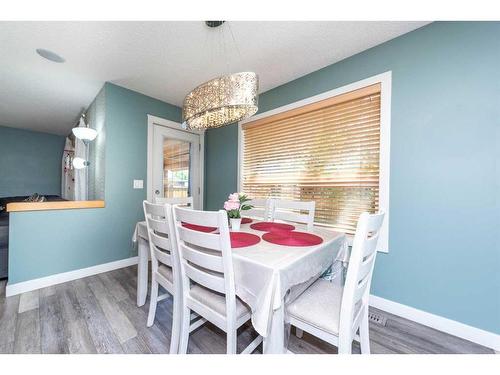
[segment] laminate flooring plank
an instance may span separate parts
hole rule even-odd
[[[121,284],[116,282],[113,278],[110,273],[104,273],[97,275],[102,282],[108,293],[113,296],[116,301],[121,301],[128,298],[128,294],[122,286]]]
[[[135,337],[130,339],[124,343],[122,345],[126,354],[151,354],[151,352],[140,336]]]
[[[4,297],[0,298],[0,348],[8,348],[11,343],[14,343],[15,339],[15,335],[18,313],[17,314],[18,309],[20,296],[18,295],[8,297]]]
[[[84,314],[76,296],[75,290],[70,283],[61,284],[57,289],[57,296],[59,300],[59,304],[61,311],[66,351],[72,354],[96,354],[97,350],[94,344],[90,333],[86,323]]]
[[[170,331],[166,332],[163,331],[158,324],[154,324],[151,328],[146,326],[147,314],[129,301],[120,301],[119,305],[122,310],[130,321],[131,321],[138,333],[138,337],[145,343],[151,353],[160,354],[169,352],[170,344]]]
[[[123,353],[123,349],[120,344],[119,341],[109,323],[96,298],[88,286],[86,279],[80,279],[71,282],[73,285],[78,302],[81,306],[82,312],[94,345],[98,353]]]
[[[64,327],[62,315],[62,311],[58,297],[56,294],[52,294],[48,295],[44,293],[41,293],[39,310],[40,318],[41,342],[41,349],[42,353],[59,354],[68,353],[64,335]]]
[[[14,353],[27,354],[34,354],[41,353],[41,340],[39,310],[38,309],[32,309],[19,314],[17,320],[14,347]]]
[[[19,305],[18,313],[21,313],[35,309],[39,308],[39,290],[34,290],[36,291],[32,291],[21,294],[20,298]]]
[[[116,336],[118,337],[120,343],[123,343],[137,336],[137,331],[120,308],[117,302],[104,286],[100,278],[98,277],[91,277],[88,281],[88,285],[95,296]]]

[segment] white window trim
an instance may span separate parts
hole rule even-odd
[[[392,71],[388,71],[326,92],[325,92],[257,115],[239,122],[238,129],[238,191],[241,191],[242,183],[241,166],[243,162],[243,138],[242,125],[246,123],[273,115],[336,96],[368,86],[379,83],[381,84],[381,108],[380,131],[380,155],[379,178],[379,209],[385,212],[385,219],[380,234],[378,245],[378,251],[387,253],[389,250],[389,199],[390,177],[390,140],[391,118],[391,101]]]
[[[150,188],[153,184],[153,124],[164,126],[175,130],[179,130],[200,135],[200,175],[199,179],[200,183],[200,208],[203,209],[204,205],[204,157],[205,151],[204,144],[205,138],[204,136],[205,130],[187,130],[182,127],[181,123],[179,123],[148,114],[147,137],[147,179],[146,183],[147,195],[147,200],[151,202],[152,200],[152,196]]]

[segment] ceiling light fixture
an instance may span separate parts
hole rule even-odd
[[[43,49],[36,49],[36,53],[42,57],[50,61],[57,63],[64,63],[65,61],[65,59],[56,53],[49,50]]]
[[[83,141],[85,149],[85,154],[88,155],[88,147],[89,143],[95,139],[97,135],[97,131],[94,129],[89,127],[85,120],[85,113],[82,114],[79,120],[79,125],[73,128],[72,131],[75,137]],[[90,164],[90,162],[80,157],[76,157],[72,159],[72,164],[75,169],[82,169],[88,167]]]
[[[85,114],[82,114],[79,121],[79,125],[78,126],[73,128],[72,131],[76,138],[80,139],[81,140],[87,145],[87,144],[95,139],[97,135],[97,131],[94,129],[89,127],[87,123],[85,121]]]
[[[183,105],[183,126],[190,129],[204,129],[221,127],[241,120],[251,116],[257,112],[258,108],[258,77],[256,73],[252,72],[240,72],[219,77],[204,83],[194,89],[185,97]],[[222,25],[225,21],[206,21],[206,25],[211,28],[215,28]]]

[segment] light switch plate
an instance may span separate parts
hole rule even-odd
[[[136,189],[143,189],[143,180],[134,180],[133,183],[133,188]]]

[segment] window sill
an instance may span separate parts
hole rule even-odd
[[[105,208],[105,201],[101,200],[96,200],[94,201],[67,201],[45,202],[15,202],[7,204],[7,212],[16,212],[35,211],[56,210],[77,209],[100,208]]]

